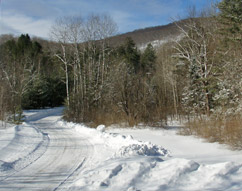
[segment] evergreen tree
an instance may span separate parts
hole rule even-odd
[[[13,116],[13,120],[17,122],[18,119],[14,117],[18,115],[20,120],[21,114],[22,108],[38,108],[55,106],[63,104],[64,96],[63,89],[63,84],[58,72],[58,68],[54,67],[55,62],[51,60],[49,56],[44,52],[42,47],[40,43],[31,39],[28,34],[23,34],[17,39],[8,40],[0,46],[0,65],[1,83],[4,83],[4,91],[2,87],[0,92],[4,92],[8,93],[8,102],[1,106],[2,108],[6,108],[6,112],[10,112]],[[51,67],[56,69],[50,73],[49,71]],[[3,96],[0,100],[4,100]],[[54,92],[59,90],[59,92]]]
[[[22,35],[16,40],[10,40],[6,42],[2,45],[3,56],[1,64],[1,69],[3,73],[10,92],[11,107],[11,112],[13,115],[13,119],[15,122],[15,115],[18,114],[21,118],[21,112],[22,98],[23,94],[27,91],[27,86],[32,83],[35,78],[37,73],[36,69],[39,62],[39,55],[40,57],[42,47],[38,43],[38,48],[36,48],[37,44],[36,42],[34,47],[33,43],[28,34]]]
[[[54,76],[46,78],[46,77],[39,76],[39,77],[34,80],[33,83],[29,84],[27,91],[24,93],[22,103],[22,107],[25,109],[32,109],[50,107],[54,107],[59,106],[64,104],[65,94],[65,85],[59,78]]]
[[[220,11],[219,18],[221,22],[225,27],[225,31],[226,31],[232,35],[232,39],[240,41],[242,44],[242,1],[240,0],[222,0],[218,5],[218,7]]]
[[[219,115],[223,114],[228,115],[241,115],[242,107],[242,94],[241,96],[242,88],[242,80],[241,76],[242,70],[242,53],[241,55],[242,49],[242,0],[223,0],[217,5],[220,10],[218,18],[221,25],[220,30],[222,32],[220,38],[222,42],[220,48],[222,53],[219,60],[224,66],[222,75],[220,77],[220,82],[217,88],[218,90],[213,100],[217,103],[216,111]]]
[[[140,55],[134,42],[129,36],[126,40],[125,44],[119,48],[119,52],[120,56],[121,56],[125,59],[125,63],[126,63],[129,69],[129,72],[134,73],[138,73],[140,70],[141,69],[140,64]]]
[[[155,69],[156,54],[154,49],[152,45],[149,43],[146,48],[142,55],[141,56],[141,64],[142,70],[144,74],[150,73],[154,73]]]

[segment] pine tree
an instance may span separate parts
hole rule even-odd
[[[22,35],[16,40],[10,40],[1,45],[2,51],[3,56],[1,64],[1,69],[8,88],[9,88],[11,104],[9,105],[11,112],[13,115],[13,120],[16,121],[15,116],[17,113],[20,119],[21,116],[22,101],[23,95],[27,90],[28,85],[32,83],[35,78],[37,73],[36,69],[39,61],[39,56],[41,52],[42,47],[37,42],[33,43],[28,34]]]
[[[155,69],[156,54],[154,49],[152,45],[149,43],[146,48],[142,55],[141,56],[141,65],[143,73],[148,74],[146,73],[152,74],[150,73],[154,73]]]
[[[218,7],[220,11],[219,18],[222,24],[224,25],[225,31],[231,35],[232,35],[232,39],[230,36],[229,38],[233,40],[240,41],[242,44],[242,1],[240,0],[222,0],[218,5]]]
[[[125,59],[125,63],[126,63],[129,69],[129,72],[138,74],[137,73],[140,71],[141,67],[140,66],[140,55],[134,42],[129,36],[126,40],[125,44],[119,48],[119,52],[120,56],[121,56]]]
[[[242,107],[242,94],[241,96],[242,88],[242,80],[241,76],[242,70],[242,53],[241,55],[242,49],[242,0],[223,0],[218,4],[219,12],[218,20],[221,24],[220,29],[221,33],[220,38],[222,43],[220,48],[222,53],[220,57],[220,62],[224,65],[222,74],[220,77],[220,81],[217,87],[217,91],[214,100],[217,104],[216,111],[219,115],[237,115],[237,114],[241,115]]]

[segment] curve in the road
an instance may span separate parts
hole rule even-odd
[[[60,127],[55,123],[59,115],[55,116],[53,113],[48,117],[42,113],[43,118],[40,119],[36,113],[34,118],[39,120],[35,121],[28,121],[27,127],[29,126],[42,134],[43,139],[28,155],[20,159],[17,163],[19,167],[19,170],[9,174],[10,170],[6,175],[0,177],[1,178],[0,185],[0,191],[15,190],[22,190],[26,191],[41,190],[50,191],[68,189],[75,180],[78,175],[85,169],[85,166],[91,158],[93,153],[93,146],[88,139],[76,133],[71,129]],[[39,153],[38,157],[33,157],[32,161],[32,155],[37,156],[36,153]],[[45,151],[41,153],[39,151],[44,149],[45,147]],[[16,143],[14,138],[13,142]]]
[[[16,126],[15,129],[15,135],[14,137],[8,145],[0,150],[1,155],[0,156],[1,165],[0,168],[0,172],[2,176],[0,178],[0,182],[12,176],[17,172],[19,172],[33,163],[41,157],[45,152],[47,148],[49,143],[49,139],[48,134],[44,133],[35,127],[26,125],[24,129],[23,126]],[[29,128],[33,129],[36,133],[31,137],[27,137],[23,131],[25,131],[29,130]],[[34,142],[33,144],[25,147],[24,148],[24,155],[20,152],[23,151],[22,147],[23,147],[24,143],[26,146],[26,139],[28,139],[28,142]],[[10,156],[10,161],[9,159]]]

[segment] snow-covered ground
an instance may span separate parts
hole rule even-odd
[[[0,128],[0,190],[76,190],[93,191],[97,190],[114,191],[126,191],[181,190],[185,191],[190,190],[210,190],[242,190],[242,152],[238,151],[231,151],[224,146],[214,143],[207,143],[200,139],[189,137],[180,136],[176,134],[178,128],[156,129],[135,129],[106,128],[100,125],[97,129],[92,129],[80,124],[68,123],[61,120],[61,114],[62,108],[56,108],[52,109],[25,111],[26,122],[18,126],[4,128]]]
[[[112,128],[107,130],[107,132],[119,133],[123,135],[131,135],[138,140],[151,142],[154,144],[161,145],[165,148],[169,150],[173,158],[184,158],[189,160],[193,160],[200,163],[205,164],[210,164],[222,162],[229,162],[227,161],[242,163],[242,151],[234,151],[230,150],[228,146],[215,143],[210,143],[206,142],[206,140],[192,136],[181,136],[178,131],[180,127],[176,127],[172,126],[174,127],[169,127],[165,129],[153,129],[147,128],[139,129],[141,128],[133,129],[128,128],[126,129]]]

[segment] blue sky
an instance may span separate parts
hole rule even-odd
[[[1,4],[0,23],[0,34],[12,33],[13,34],[18,35],[22,33],[28,33],[31,35],[48,38],[49,30],[55,19],[64,16],[81,16],[84,18],[93,13],[102,13],[109,14],[117,24],[119,29],[119,33],[122,33],[132,31],[136,29],[167,24],[172,22],[172,18],[181,17],[185,17],[187,14],[187,8],[190,6],[196,6],[197,10],[202,9],[212,2],[214,0],[0,0]]]

